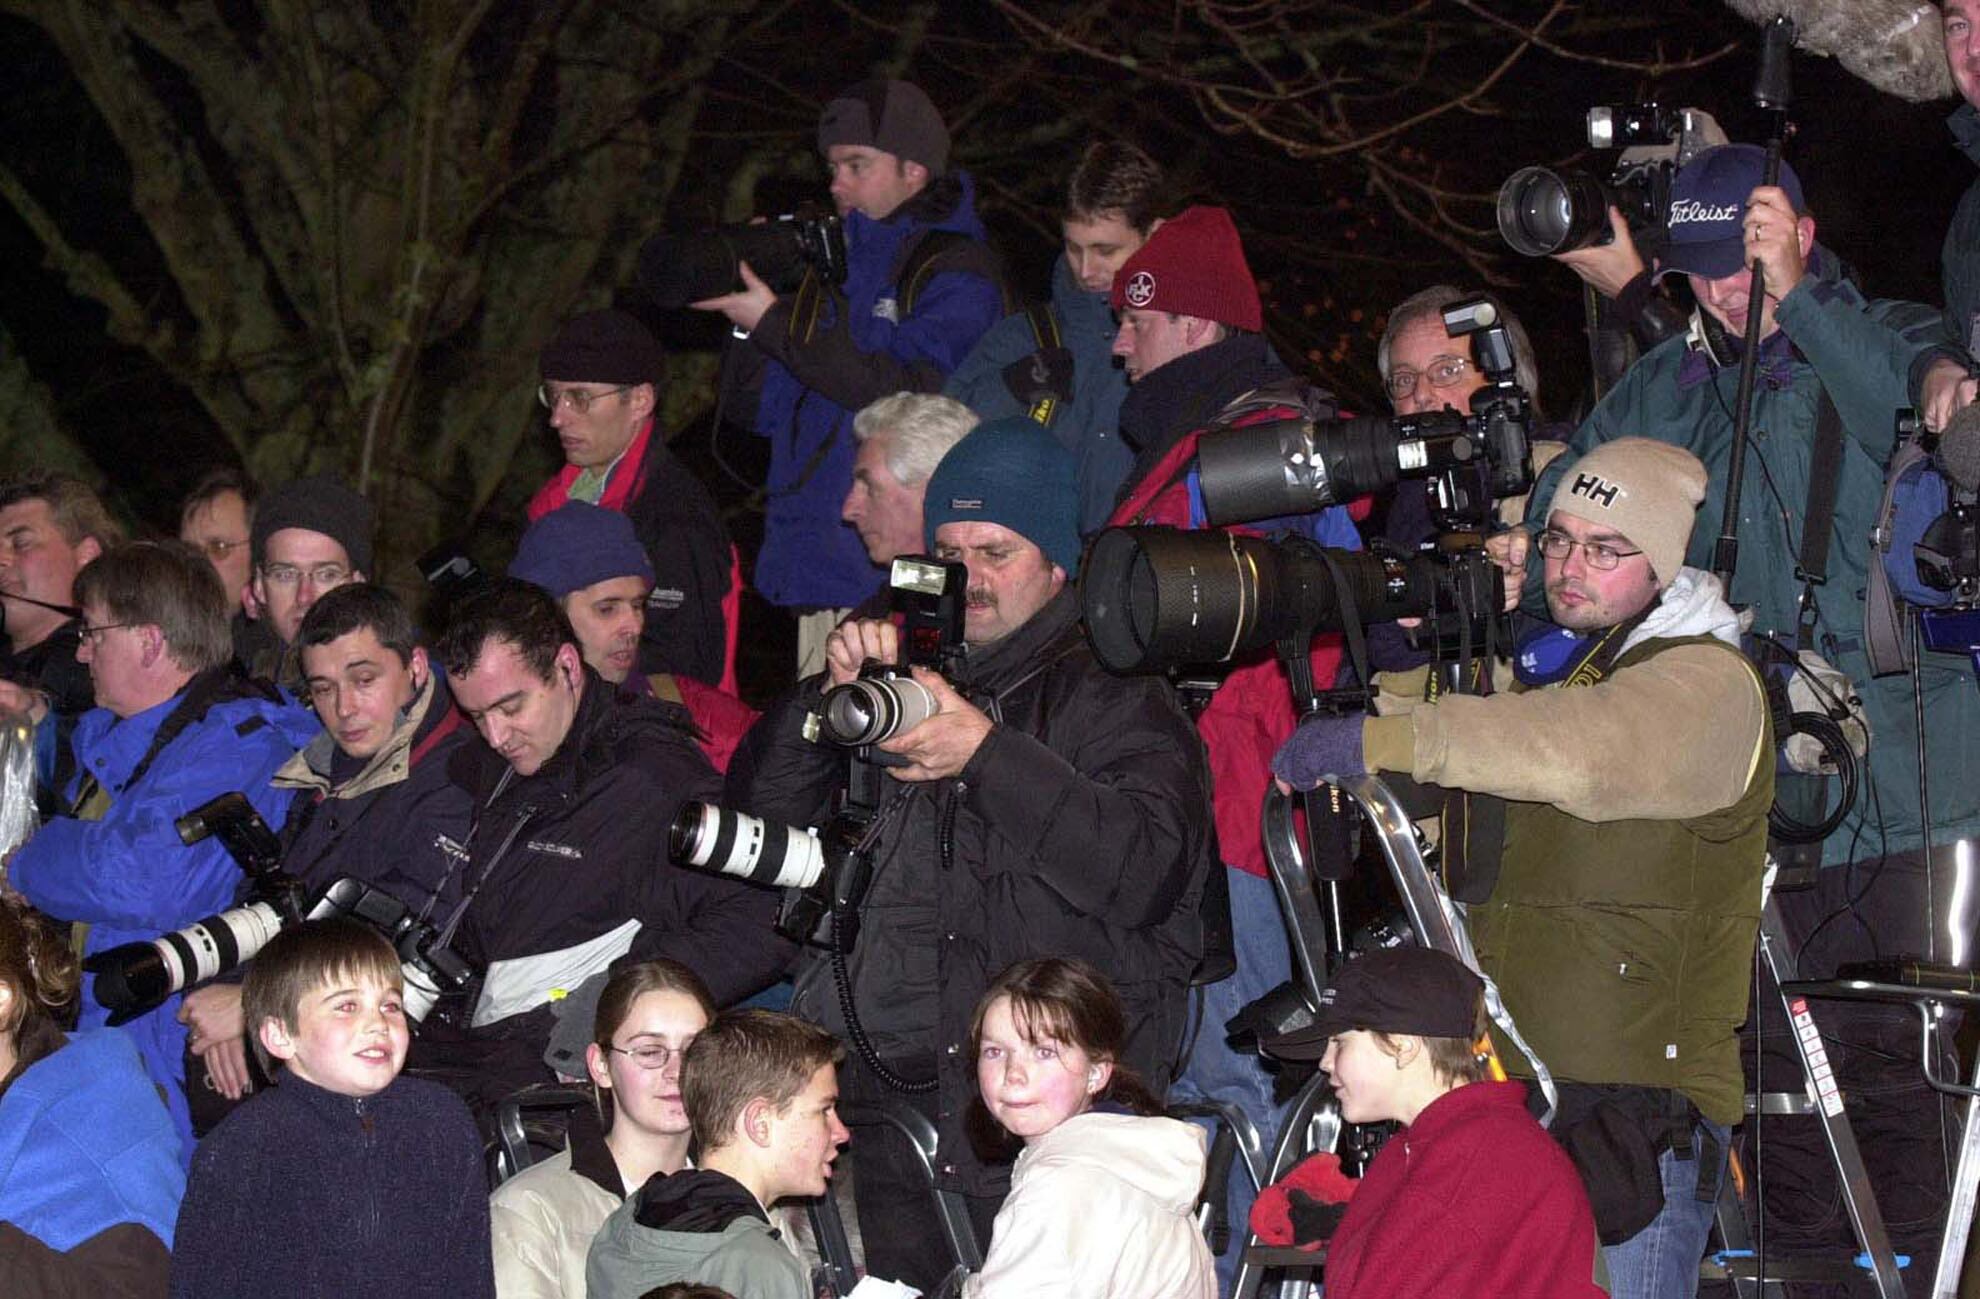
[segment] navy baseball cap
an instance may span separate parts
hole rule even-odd
[[[1414,946],[1374,949],[1350,960],[1336,973],[1332,984],[1320,995],[1312,1023],[1262,1042],[1265,1053],[1283,1059],[1320,1059],[1333,1036],[1355,1029],[1429,1037],[1470,1039],[1474,1034],[1476,1010],[1484,985],[1480,977],[1456,958],[1442,952]]]
[[[1666,219],[1668,238],[1656,275],[1679,273],[1715,280],[1734,273],[1746,264],[1742,223],[1750,194],[1765,178],[1766,150],[1754,145],[1729,144],[1700,151],[1673,179],[1671,200]],[[1801,183],[1790,165],[1781,163],[1779,181],[1798,216],[1806,211]]]

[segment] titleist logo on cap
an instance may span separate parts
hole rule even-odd
[[[1124,288],[1123,295],[1128,305],[1138,308],[1145,307],[1154,297],[1156,286],[1155,278],[1150,271],[1142,270],[1131,276]]]
[[[1672,202],[1666,225],[1671,227],[1691,223],[1712,223],[1738,220],[1742,214],[1742,207],[1737,203],[1709,205],[1700,200],[1689,199]]]
[[[982,498],[951,497],[949,504],[951,509],[962,510],[981,511],[984,507]]]

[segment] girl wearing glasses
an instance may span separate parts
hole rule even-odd
[[[598,1115],[582,1109],[573,1114],[566,1150],[505,1181],[491,1196],[497,1294],[502,1299],[584,1299],[586,1255],[593,1236],[612,1211],[656,1173],[673,1173],[688,1165],[690,1126],[680,1098],[681,1054],[714,1014],[714,1001],[700,977],[677,961],[657,959],[616,970],[599,996],[593,1039],[585,1057],[599,1107]]]

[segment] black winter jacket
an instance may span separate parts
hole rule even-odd
[[[876,876],[850,965],[856,1007],[880,1029],[880,1053],[903,1071],[939,1079],[939,1182],[976,1195],[1001,1193],[1009,1168],[979,1163],[963,1131],[976,1085],[967,1034],[977,1002],[993,976],[1015,960],[1052,955],[1085,958],[1113,979],[1126,1005],[1132,1035],[1125,1059],[1160,1095],[1171,1078],[1182,1030],[1186,986],[1202,949],[1199,901],[1216,858],[1207,763],[1195,729],[1162,679],[1113,677],[1098,666],[1081,632],[1076,594],[1068,588],[1023,626],[973,659],[961,684],[996,723],[960,778],[919,785],[884,780],[883,811],[892,813],[875,850]],[[731,805],[793,824],[820,824],[847,772],[843,752],[805,742],[800,733],[804,715],[819,699],[819,679],[811,679],[761,721],[730,765]],[[800,975],[794,1012],[842,1030],[830,959],[816,953]],[[885,911],[890,904],[933,908],[905,937]],[[925,1011],[899,1006],[925,984]],[[944,820],[952,820],[952,854],[941,849]],[[921,940],[934,950],[906,950]]]
[[[684,712],[672,705],[617,694],[587,667],[584,688],[570,732],[558,750],[533,776],[520,777],[484,742],[464,746],[450,764],[455,779],[474,794],[478,810],[468,847],[467,905],[454,947],[485,973],[471,1037],[525,1043],[527,1055],[483,1058],[480,1066],[515,1081],[549,1080],[537,1060],[552,1027],[551,999],[608,964],[666,955],[700,973],[720,1004],[730,1004],[773,982],[787,966],[791,948],[773,931],[774,894],[669,864],[667,829],[683,801],[718,799],[720,781],[696,745]],[[574,967],[588,955],[591,969]]]
[[[298,791],[283,830],[285,870],[301,879],[312,897],[340,877],[352,877],[381,888],[417,912],[433,898],[432,917],[443,918],[460,896],[464,850],[474,810],[473,795],[450,779],[449,764],[456,751],[479,740],[453,704],[450,694],[436,672],[388,743],[358,772],[339,782],[333,773],[338,761],[334,738],[326,730],[284,765],[271,783]]]

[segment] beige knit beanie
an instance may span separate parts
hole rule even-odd
[[[1610,529],[1646,553],[1660,588],[1668,586],[1683,563],[1698,506],[1703,501],[1708,479],[1699,458],[1683,448],[1643,437],[1627,437],[1601,444],[1572,464],[1558,483],[1551,509]]]

